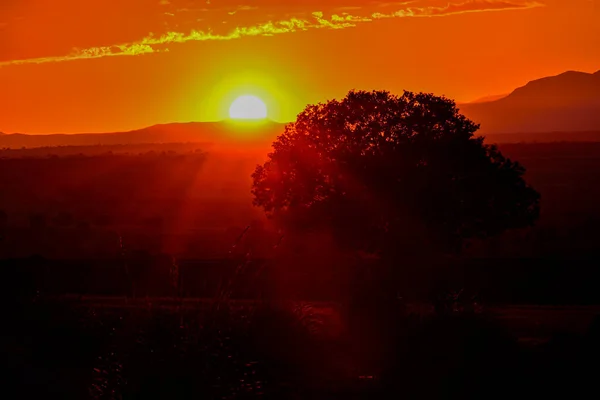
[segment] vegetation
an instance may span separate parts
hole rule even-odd
[[[257,167],[253,175],[253,201],[286,229],[331,230],[341,246],[382,255],[386,260],[411,251],[455,251],[460,249],[465,239],[494,236],[506,230],[529,226],[537,219],[539,212],[539,194],[523,180],[524,168],[504,157],[495,146],[485,145],[483,138],[473,136],[479,127],[459,113],[453,101],[428,94],[405,92],[400,98],[384,91],[351,91],[343,100],[308,106],[274,143],[266,163]]]
[[[516,391],[538,397],[560,392],[576,398],[575,387],[585,390],[597,371],[586,367],[600,352],[597,326],[584,330],[596,308],[578,308],[578,316],[558,321],[554,310],[546,320],[534,314],[539,307],[486,307],[493,303],[597,304],[597,210],[600,144],[506,144],[497,149],[474,136],[478,127],[460,115],[451,101],[430,95],[406,93],[398,98],[386,92],[351,92],[345,100],[308,107],[277,141],[267,162],[256,169],[253,183],[248,174],[264,156],[263,152],[226,153],[196,151],[195,145],[99,147],[78,156],[79,148],[4,150],[0,162],[0,247],[3,276],[0,304],[4,325],[0,348],[5,356],[1,364],[6,390],[31,397],[86,398],[196,398],[357,399],[394,397],[415,398],[505,398]],[[366,268],[346,282],[348,265],[368,266],[364,258],[340,261],[326,251],[330,235],[342,249],[355,248],[395,261],[412,250],[415,268],[396,281],[386,274],[375,276]],[[286,232],[277,232],[250,207],[250,184],[254,183],[254,198]],[[462,257],[435,264],[425,258],[433,250],[444,252],[462,249]],[[347,288],[350,293],[351,313],[339,305]],[[317,250],[308,257],[299,257],[302,246]],[[540,198],[524,178],[542,192],[544,206],[540,211]],[[532,229],[511,230],[533,224],[541,210],[540,219]],[[334,300],[320,310],[316,302]],[[576,330],[579,334],[559,334],[560,330]],[[531,345],[531,337],[548,343]],[[508,159],[520,160],[528,171]],[[398,301],[396,289],[407,301]],[[94,248],[101,241],[111,246]]]
[[[390,335],[384,351],[374,357],[361,350],[352,337],[357,332],[345,331],[334,336],[326,333],[318,316],[311,309],[275,304],[236,307],[234,303],[222,304],[220,308],[160,308],[150,302],[140,307],[118,308],[110,305],[57,302],[36,295],[19,299],[3,297],[1,305],[5,326],[0,344],[4,356],[0,364],[5,391],[35,397],[55,396],[62,399],[98,399],[157,398],[187,399],[201,397],[219,399],[367,399],[387,396],[427,399],[456,399],[503,398],[516,391],[525,395],[545,396],[559,392],[577,397],[592,389],[597,368],[593,361],[600,353],[597,323],[578,335],[557,334],[544,344],[529,346],[520,345],[506,329],[484,315],[461,314],[442,316],[400,313],[389,327]]]

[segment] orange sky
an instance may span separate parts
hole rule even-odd
[[[79,0],[0,0],[0,131],[7,133],[95,132],[128,130],[165,122],[215,120],[224,118],[228,103],[239,94],[255,94],[267,102],[271,119],[288,122],[307,104],[343,96],[350,88],[429,91],[463,101],[507,92],[535,78],[572,70],[594,72],[600,69],[600,0],[518,0],[446,1],[428,0],[397,2],[354,0],[126,0],[83,1]]]

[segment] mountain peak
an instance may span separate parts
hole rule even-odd
[[[508,133],[512,132],[591,131],[600,129],[600,71],[593,73],[574,71],[567,71],[560,74],[530,81],[525,85],[514,90],[510,95],[498,100],[484,103],[463,105],[461,109],[465,115],[481,125],[482,132],[486,133],[493,132]]]
[[[590,74],[585,72],[572,70],[568,70],[556,76],[567,76],[584,75],[590,75]],[[550,78],[552,78],[551,76]]]
[[[567,71],[558,75],[546,77],[530,81],[525,85],[516,89],[508,96],[500,101],[509,101],[516,105],[517,103],[529,106],[537,105],[550,106],[574,105],[576,103],[585,104],[594,103],[598,103],[600,90],[600,73],[593,74],[579,71]]]
[[[586,80],[593,76],[593,74],[587,73],[585,72],[569,70],[554,76],[549,76],[533,80],[528,82],[524,87],[531,85],[546,84],[550,82],[554,82],[565,81],[569,80],[571,82],[576,79],[582,81]],[[515,89],[517,90],[521,88]]]

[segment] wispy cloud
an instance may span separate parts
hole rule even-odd
[[[380,2],[375,4],[388,6],[402,4],[404,8],[388,12],[375,11],[372,3],[370,12],[359,14],[358,11],[365,10],[365,7],[345,7],[345,11],[353,11],[353,13],[343,12],[327,16],[321,11],[312,12],[309,16],[295,17],[236,27],[227,33],[216,33],[211,30],[192,30],[188,33],[173,31],[160,35],[150,34],[138,41],[110,46],[94,47],[83,49],[74,49],[70,54],[61,56],[23,59],[0,62],[0,66],[31,64],[121,56],[133,56],[168,51],[160,46],[178,43],[210,41],[223,41],[239,39],[244,37],[271,36],[315,29],[344,29],[351,28],[363,23],[370,23],[382,19],[417,17],[440,17],[458,14],[513,10],[521,10],[541,7],[545,5],[536,1],[501,0],[473,0],[460,3],[450,3],[445,6],[405,7],[415,2],[389,3]],[[235,11],[253,11],[256,7],[240,6]],[[164,0],[159,3],[167,5],[168,1]]]
[[[339,7],[334,10],[343,12],[350,11],[357,11],[363,9],[363,7],[361,6],[342,6],[344,7]]]
[[[448,5],[440,7],[410,7],[391,13],[373,13],[373,18],[421,17],[447,16],[457,14],[481,12],[519,10],[543,7],[544,4],[534,1],[519,2],[515,1],[487,0],[473,0],[460,3],[449,3]]]
[[[229,15],[234,15],[239,12],[242,11],[249,11],[258,10],[258,7],[254,6],[240,6],[233,10],[228,12]]]
[[[25,59],[0,62],[0,67],[11,65],[38,64],[53,62],[58,62],[79,60],[86,59],[94,59],[106,57],[123,56],[131,56],[169,51],[155,49],[148,45],[136,43],[131,44],[125,44],[110,46],[95,47],[84,49],[74,49],[72,53],[62,56],[55,56]]]
[[[416,3],[420,0],[410,0],[412,1],[394,2],[381,2],[381,1],[376,3],[378,7],[396,7],[405,6],[411,4]]]

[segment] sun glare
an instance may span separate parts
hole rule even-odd
[[[249,95],[245,95],[237,98],[231,105],[229,111],[229,115],[231,119],[244,120],[252,120],[265,119],[267,116],[267,108],[264,102],[256,96]]]

